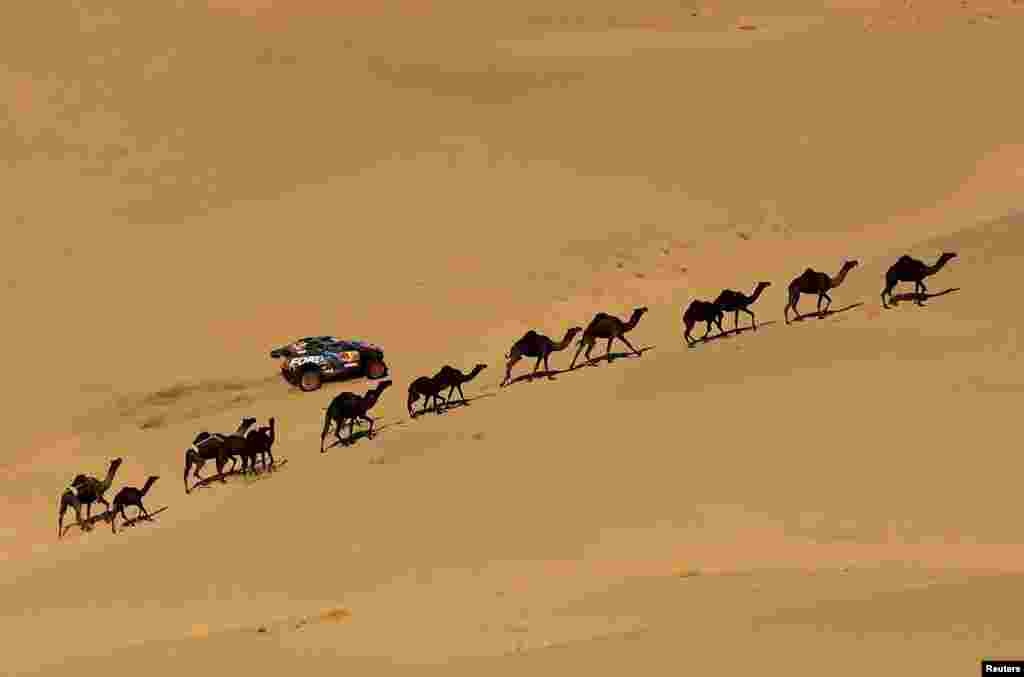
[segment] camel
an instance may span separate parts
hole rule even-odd
[[[446,400],[446,405],[451,403],[452,397],[455,390],[458,390],[462,404],[466,405],[470,404],[466,399],[462,390],[462,384],[466,383],[472,380],[488,366],[481,363],[475,365],[471,371],[465,374],[456,368],[449,365],[444,365],[433,378],[441,387],[448,386],[450,387]]]
[[[788,287],[788,300],[784,310],[786,324],[790,323],[788,312],[792,307],[798,321],[803,319],[797,308],[798,301],[801,294],[818,294],[817,313],[819,318],[823,317],[833,301],[827,292],[840,286],[851,269],[859,264],[855,259],[844,262],[838,274],[833,278],[824,273],[818,272],[808,268],[799,276],[791,281]],[[821,305],[824,298],[828,302],[823,312]]]
[[[923,298],[927,291],[923,279],[935,274],[940,270],[951,260],[957,257],[957,252],[943,252],[934,265],[930,266],[921,261],[906,255],[900,257],[887,271],[885,277],[885,286],[881,294],[883,308],[890,308],[886,301],[886,296],[892,297],[892,291],[899,282],[915,282],[915,303],[920,306],[924,305]]]
[[[94,502],[100,502],[106,507],[109,518],[110,513],[110,505],[102,495],[110,488],[117,471],[123,462],[123,458],[115,458],[110,462],[106,476],[102,480],[82,474],[76,476],[69,487],[62,493],[59,505],[58,538],[62,538],[63,528],[63,520],[66,512],[69,508],[75,511],[77,525],[84,530],[91,529],[91,507]],[[84,504],[86,508],[86,523],[81,522],[81,508]]]
[[[246,446],[245,434],[256,422],[256,418],[244,417],[235,433],[228,434],[211,433],[204,431],[198,434],[189,448],[185,450],[183,479],[186,493],[191,493],[187,478],[190,470],[194,467],[193,475],[198,482],[203,480],[199,473],[207,461],[216,460],[217,474],[220,478],[221,482],[226,483],[224,476],[224,468],[228,458],[232,458],[232,471],[235,465],[235,458],[241,455]]]
[[[772,284],[767,281],[763,281],[758,283],[752,293],[748,296],[738,291],[727,289],[721,292],[714,302],[724,313],[734,312],[734,328],[738,330],[738,320],[739,312],[743,311],[751,317],[752,329],[756,331],[757,327],[755,315],[749,308],[759,297],[764,290]]]
[[[646,306],[634,309],[629,320],[625,322],[618,318],[602,312],[596,314],[584,331],[579,343],[578,348],[570,365],[570,370],[573,369],[581,351],[586,347],[585,358],[588,364],[594,364],[590,354],[594,346],[596,339],[602,338],[607,339],[606,359],[612,362],[611,347],[613,342],[617,337],[639,357],[642,353],[634,348],[630,342],[625,338],[625,334],[636,326],[643,315],[649,310]]]
[[[246,473],[251,469],[255,474],[257,459],[261,460],[264,469],[273,469],[274,463],[272,448],[276,438],[275,423],[275,418],[271,417],[268,422],[269,426],[262,426],[254,430],[250,430],[245,434],[246,446],[242,454],[242,474]]]
[[[442,414],[441,402],[447,405],[447,400],[440,395],[446,384],[436,377],[421,376],[417,378],[408,386],[407,408],[410,418],[415,418],[414,405],[419,398],[423,397],[423,407],[420,413],[425,413],[430,403],[434,402],[434,410],[437,415]]]
[[[138,513],[136,520],[142,517],[148,520],[151,517],[141,501],[160,476],[149,476],[141,489],[133,487],[123,487],[114,497],[113,506],[110,511],[110,520],[112,533],[116,533],[115,523],[118,512],[127,524],[129,520],[125,512],[125,506],[136,506]]]
[[[392,385],[391,379],[380,382],[373,388],[361,396],[350,392],[342,392],[332,400],[326,412],[323,430],[321,436],[321,453],[324,453],[324,440],[329,430],[332,420],[335,425],[335,436],[343,446],[350,445],[356,419],[361,419],[369,422],[369,430],[367,436],[372,439],[374,435],[374,419],[368,416],[367,412],[376,404],[384,390]],[[346,440],[341,439],[341,430],[346,420],[349,424],[349,434]]]
[[[510,383],[511,379],[510,375],[512,367],[523,357],[529,357],[536,358],[535,366],[529,378],[531,383],[537,372],[542,360],[549,379],[553,379],[548,361],[551,353],[563,350],[569,345],[574,337],[584,329],[580,327],[571,327],[560,342],[556,343],[550,338],[531,329],[513,345],[506,357],[507,361],[505,378],[501,383],[501,388]]]
[[[683,313],[684,337],[689,346],[696,345],[697,341],[691,338],[692,329],[697,322],[706,322],[707,326],[705,334],[700,340],[705,340],[712,329],[712,322],[718,327],[721,336],[725,334],[722,326],[723,310],[717,303],[694,299]]]

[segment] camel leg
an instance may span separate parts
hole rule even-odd
[[[722,321],[721,316],[715,316],[714,321],[719,330],[720,337],[725,335],[722,325]]]
[[[81,527],[82,522],[81,517],[81,505],[76,495],[70,492],[62,495],[58,523],[58,538],[61,539],[63,532],[63,520],[68,508],[74,509],[76,516],[76,523]]]
[[[802,320],[802,316],[800,314],[798,310],[798,305],[800,296],[799,291],[798,293],[790,296],[789,303],[787,306],[787,310],[791,307],[794,313],[794,320]],[[788,317],[788,313],[786,313],[787,321],[787,325],[789,322]]]
[[[468,405],[469,403],[465,397],[464,393],[461,387],[461,384],[457,384],[456,387],[458,391],[460,396],[460,400],[463,405]],[[449,398],[450,400],[450,395]]]
[[[515,356],[510,356],[507,362],[506,367],[506,373],[505,377],[499,386],[503,387],[509,383],[511,379],[511,371],[514,365],[519,361],[520,357],[517,355]]]
[[[111,516],[110,512],[110,505],[102,496],[98,496],[96,500],[104,504],[106,514],[108,520]]]
[[[744,308],[743,312],[747,313],[751,318],[752,328],[755,332],[757,328],[755,314],[748,309]]]
[[[628,348],[634,352],[637,356],[641,356],[641,352],[636,349],[628,340],[624,335],[618,337],[626,344]]]
[[[329,414],[325,416],[324,424],[322,429],[321,438],[321,453],[324,453],[324,442],[327,435],[329,431],[331,419]]]
[[[539,355],[536,360],[533,370],[530,375],[529,380],[531,382],[533,381],[538,371],[544,355]]]
[[[570,364],[569,370],[573,369],[580,354],[583,349],[583,341],[578,344],[577,350]]]
[[[896,283],[891,283],[891,284],[887,282],[881,293],[881,300],[883,307],[888,309],[890,307],[885,299],[887,295],[891,297],[893,289],[894,289]]]
[[[549,364],[549,358],[550,354],[549,352],[545,352],[543,357],[545,373],[546,373],[549,380],[554,380],[554,375],[551,373],[552,371]]]
[[[917,284],[920,288],[920,291],[917,296],[917,305],[922,306],[924,305],[925,296],[927,295],[927,289],[923,281],[918,281]]]
[[[367,415],[361,413],[360,418],[364,419],[369,422],[369,429],[367,435],[368,439],[372,439],[375,435],[374,430],[374,426],[375,420]]]
[[[591,358],[591,353],[596,343],[592,342],[588,344],[584,354],[585,362],[593,366],[596,366],[592,357]]]
[[[824,318],[829,311],[832,301],[831,297],[825,292],[821,295],[826,301],[825,307],[823,311],[819,310],[819,317]]]
[[[217,475],[222,483],[226,483],[226,479],[225,475],[224,468],[227,462],[227,457],[222,454],[223,453],[218,453],[216,460]]]

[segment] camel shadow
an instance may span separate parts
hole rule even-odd
[[[646,346],[638,349],[639,355],[630,351],[614,352],[609,355],[603,355],[581,363],[570,369],[566,369],[555,373],[565,373],[578,370],[588,366],[597,366],[602,362],[608,362],[620,359],[635,359],[640,357],[645,353],[655,348],[655,346]]]
[[[890,297],[889,302],[893,306],[897,305],[902,301],[923,301],[960,291],[959,287],[954,288],[949,288],[937,293],[926,293],[922,294],[912,293],[907,293],[895,294]]]
[[[446,411],[452,407],[461,407],[480,399],[494,397],[498,394],[495,392],[488,393],[484,393],[466,398],[464,403],[460,398],[460,400],[448,403],[442,406],[442,411]]]
[[[81,525],[77,523],[71,523],[63,526],[61,533],[61,537],[74,527],[79,526],[83,532],[90,531],[97,522],[103,521],[108,522],[111,515],[111,511],[107,510],[106,511],[93,515],[88,518],[82,520]]]
[[[230,477],[237,476],[245,477],[246,476],[239,467],[239,469],[229,470],[219,474],[215,474],[198,480],[190,487],[190,491],[198,489],[208,488],[222,479],[226,479]],[[287,463],[287,458],[276,458],[274,465],[267,467],[261,466],[256,476],[261,476],[267,473],[271,473],[275,472]]]
[[[124,521],[119,525],[121,528],[134,526],[139,522],[152,521],[158,515],[168,509],[167,505],[149,513],[148,517],[141,514]]]
[[[556,376],[575,371],[587,366],[596,366],[602,361],[607,361],[607,356],[601,356],[591,360],[591,362],[582,362],[571,368],[546,370],[540,370],[535,373],[526,373],[514,378],[504,387],[508,387],[517,383],[541,379],[545,379],[554,380]],[[634,358],[639,357],[635,353],[629,352],[613,352],[610,356],[612,360],[624,358]],[[656,346],[647,346],[639,349],[640,355],[652,349]]]
[[[81,530],[84,532],[91,531],[97,522],[108,522],[113,513],[109,510],[91,516],[87,519],[82,520]],[[125,526],[130,526],[138,521],[147,519],[144,516],[140,515],[121,523]],[[69,530],[79,525],[76,522],[62,526],[61,536],[65,535]],[[149,513],[150,518],[154,517],[168,509],[168,505]]]
[[[863,306],[864,302],[859,302],[839,308],[835,310],[830,309],[819,313],[817,311],[804,314],[797,318],[793,318],[790,322],[796,322],[803,321],[810,318],[824,319],[831,316],[840,314],[859,307]]]
[[[748,332],[755,332],[752,326],[745,326],[726,331],[718,334],[710,334],[695,340],[694,344],[689,344],[688,348],[694,348],[700,344],[715,341]],[[758,323],[758,328],[777,324],[777,320],[771,320]]]
[[[336,439],[329,445],[325,447],[325,451],[340,446],[348,446],[358,441],[369,437],[369,428],[367,425],[366,429],[360,430],[358,428],[365,424],[359,421],[351,437],[346,436],[342,438],[343,442]],[[400,424],[400,422],[392,422],[374,427],[374,437],[376,438],[380,432]],[[347,431],[347,424],[345,428]]]

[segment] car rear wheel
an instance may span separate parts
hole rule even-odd
[[[322,375],[318,369],[306,369],[300,374],[298,382],[299,387],[302,391],[307,392],[315,391],[321,387],[322,383]]]
[[[387,375],[387,368],[385,362],[378,360],[371,360],[367,363],[366,370],[366,374],[369,379],[380,379]]]

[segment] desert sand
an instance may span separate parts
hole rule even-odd
[[[1017,414],[1024,385],[1014,284],[1024,258],[1024,94],[1018,84],[1024,8],[1018,1],[908,2],[522,2],[501,9],[463,0],[82,2],[5,7],[0,25],[3,176],[4,437],[0,534],[0,672],[7,674],[200,674],[679,675],[726,668],[784,675],[975,674],[982,657],[1024,657],[1024,638],[1014,602],[1024,591]],[[268,349],[319,332],[383,344],[395,383],[374,410],[379,436],[318,454],[323,411],[335,393],[369,389],[362,379],[303,394],[281,382]],[[602,310],[625,318],[638,305],[651,309],[628,337],[644,354],[499,389],[507,349],[529,328],[557,337]],[[183,493],[183,450],[199,430],[228,431],[248,416],[277,418],[279,471]],[[57,498],[76,473],[101,474],[113,456],[125,458],[111,491],[161,475],[145,502],[156,518],[112,535],[106,523],[56,539]],[[749,292],[760,279],[773,283],[753,307],[761,327],[686,348],[679,323],[683,306],[729,287]],[[472,404],[410,421],[404,409],[407,383],[448,363],[466,370],[479,361],[489,367],[464,389]],[[784,325],[785,285],[808,266],[834,275],[846,258],[860,263],[833,294],[835,315]],[[926,283],[940,297],[881,309],[884,270],[903,253],[932,262],[945,250],[960,256]],[[565,369],[576,346],[551,358]]]

